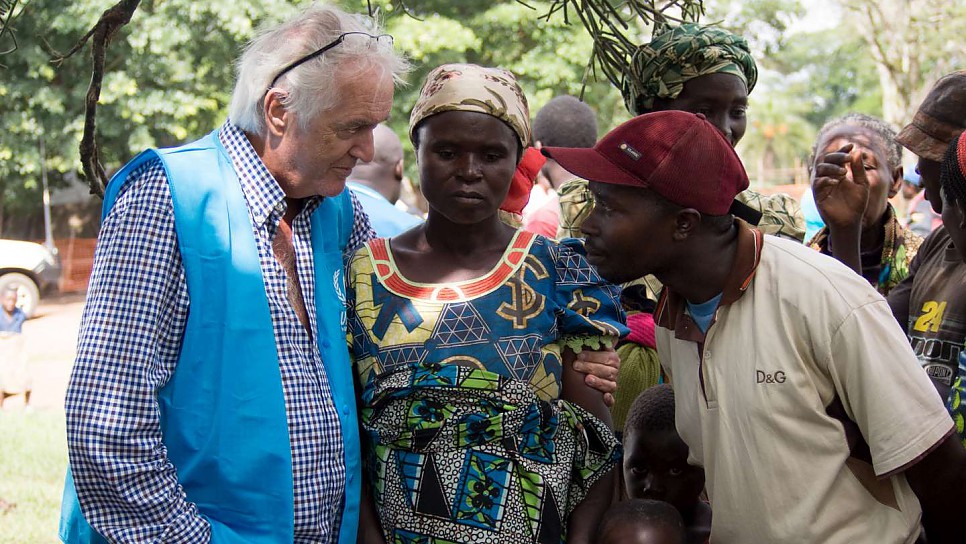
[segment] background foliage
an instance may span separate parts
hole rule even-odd
[[[941,74],[964,65],[966,18],[953,16],[954,3],[935,0],[826,0],[833,22],[820,29],[793,28],[806,10],[799,0],[706,0],[705,22],[718,22],[749,37],[763,73],[751,100],[749,131],[739,150],[759,184],[790,180],[808,154],[816,129],[827,120],[851,110],[883,116],[897,124],[908,118],[928,85]],[[233,82],[233,62],[259,25],[288,16],[304,2],[277,0],[228,1],[145,0],[108,50],[107,68],[98,115],[101,158],[109,172],[147,146],[172,145],[201,135],[222,123]],[[579,94],[586,81],[585,99],[598,111],[602,132],[627,118],[618,92],[601,77],[598,82],[586,70],[593,42],[571,13],[572,25],[566,25],[560,13],[543,21],[549,1],[532,0],[528,7],[512,0],[406,0],[413,17],[403,16],[397,0],[339,0],[346,9],[363,13],[369,4],[378,9],[396,43],[415,63],[409,86],[397,92],[391,126],[405,139],[408,117],[423,77],[430,69],[444,62],[470,62],[507,67],[519,76],[534,113],[555,94]],[[19,48],[0,57],[0,179],[0,230],[40,210],[40,138],[45,139],[51,184],[57,186],[79,169],[77,148],[83,125],[83,100],[90,77],[89,54],[82,51],[59,66],[51,65],[43,40],[56,50],[67,50],[114,0],[28,0],[15,4],[15,18],[0,42],[0,51],[7,51],[12,30]],[[630,28],[646,41],[648,28]]]

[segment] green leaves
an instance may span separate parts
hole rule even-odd
[[[98,111],[98,139],[104,168],[111,173],[145,147],[171,145],[203,135],[222,123],[234,81],[234,61],[259,24],[291,13],[298,7],[283,0],[235,1],[145,0],[108,48],[105,73]],[[55,67],[42,47],[45,40],[54,50],[66,51],[94,25],[101,13],[115,2],[108,0],[34,0],[26,4],[14,27],[20,48],[0,59],[7,69],[0,68],[0,161],[0,200],[8,211],[38,207],[41,199],[34,188],[39,185],[40,159],[38,149],[40,134],[45,136],[52,187],[61,184],[66,173],[80,171],[78,146],[83,129],[84,99],[91,76],[89,46]]]

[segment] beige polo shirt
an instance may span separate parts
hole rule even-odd
[[[919,532],[920,505],[902,474],[888,476],[907,467],[952,432],[952,422],[882,297],[860,276],[833,259],[792,241],[766,236],[740,222],[736,263],[706,337],[685,312],[684,300],[665,289],[657,310],[657,349],[662,363],[674,382],[677,430],[690,448],[691,462],[704,467],[713,511],[712,543],[767,543],[878,544],[914,542]]]

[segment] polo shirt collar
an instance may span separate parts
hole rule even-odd
[[[738,300],[750,286],[760,261],[762,245],[764,240],[761,231],[736,217],[735,222],[738,231],[736,253],[732,269],[726,279],[719,307],[731,304]],[[675,337],[703,342],[704,335],[687,314],[685,298],[665,286],[662,291],[655,313],[657,325],[675,331]]]

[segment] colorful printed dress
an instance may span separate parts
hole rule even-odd
[[[606,425],[584,410],[561,399],[563,346],[597,348],[603,343],[611,345],[626,332],[618,287],[605,283],[582,255],[580,245],[562,245],[532,233],[517,231],[499,263],[485,276],[469,281],[431,285],[409,282],[396,268],[387,239],[375,239],[359,250],[349,262],[347,271],[350,344],[360,382],[363,432],[368,441],[367,470],[386,539],[393,543],[563,543],[568,515],[600,477],[613,467],[620,455],[618,443]]]
[[[909,275],[909,266],[923,241],[922,237],[901,225],[891,204],[887,204],[884,241],[881,254],[861,254],[863,275],[880,294],[887,297],[891,290]],[[821,228],[806,245],[827,255],[831,255],[829,248],[829,230],[827,226]]]

